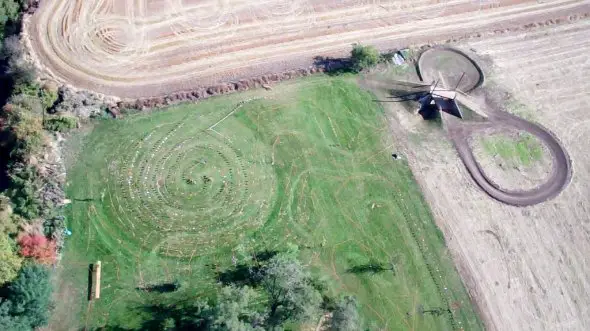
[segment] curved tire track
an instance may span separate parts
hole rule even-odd
[[[470,123],[462,122],[452,119],[445,122],[451,139],[461,159],[471,176],[480,188],[491,197],[501,202],[516,206],[527,206],[537,204],[556,197],[569,183],[572,173],[571,161],[565,149],[552,133],[543,127],[506,112],[490,107],[485,107],[485,111],[488,117],[485,123]],[[546,182],[531,190],[515,191],[507,190],[502,188],[490,179],[477,161],[467,139],[478,131],[482,131],[490,127],[513,128],[530,133],[543,142],[551,154],[554,160],[551,172]],[[442,51],[448,54],[449,50],[457,56],[468,56],[459,51],[445,48],[429,50],[424,54]],[[419,61],[419,72],[426,72],[432,68],[422,68],[423,61]],[[477,65],[473,60],[469,59],[472,64]]]

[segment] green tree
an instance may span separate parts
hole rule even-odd
[[[262,286],[267,292],[269,304],[269,313],[268,324],[271,328],[279,326],[288,320],[299,321],[305,321],[319,316],[319,310],[322,299],[321,294],[313,287],[313,280],[293,254],[287,254],[283,253],[277,255],[270,260],[264,271]]]
[[[258,296],[254,290],[246,286],[240,287],[229,286],[223,288],[218,296],[217,304],[212,309],[210,318],[209,330],[243,331],[252,330],[263,330],[262,326],[264,319],[264,315],[258,312],[255,301]]]
[[[17,21],[21,8],[21,6],[24,1],[22,0],[0,0],[0,38],[4,39],[4,32],[6,24],[10,21]]]
[[[1,299],[0,306],[0,325],[6,326],[2,330],[31,330],[42,326],[46,324],[49,318],[50,300],[52,289],[49,277],[49,272],[45,267],[35,264],[31,264],[22,268],[17,278],[9,285],[5,297]]]
[[[22,258],[19,257],[15,250],[11,241],[8,236],[4,233],[0,233],[0,286],[1,286],[8,282],[13,280],[17,275],[22,263]]]
[[[355,298],[351,296],[344,296],[337,302],[334,310],[331,322],[330,330],[347,331],[357,331],[362,330],[362,320],[358,312],[358,304]]]
[[[20,86],[29,84],[33,84],[36,72],[33,64],[25,60],[24,54],[25,54],[24,48],[18,36],[16,35],[12,35],[4,40],[2,44],[2,50],[0,55],[7,64],[5,72],[10,76],[14,86]]]
[[[359,72],[362,70],[370,68],[374,66],[378,63],[380,59],[380,55],[378,51],[375,47],[371,46],[364,46],[360,44],[354,44],[351,52],[352,68],[354,71]]]
[[[12,303],[3,301],[0,304],[0,324],[3,330],[10,331],[31,331],[31,327],[30,324],[26,318],[20,318],[16,317],[11,314]]]

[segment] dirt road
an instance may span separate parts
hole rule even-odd
[[[61,82],[107,94],[130,98],[163,95],[173,92],[190,90],[222,81],[235,80],[265,73],[311,65],[315,56],[345,56],[354,42],[372,43],[383,49],[402,47],[522,26],[534,22],[541,22],[590,12],[590,2],[578,0],[506,0],[484,1],[462,0],[269,0],[258,1],[232,0],[53,0],[41,2],[41,8],[30,18],[26,19],[25,33],[38,64],[46,74]]]

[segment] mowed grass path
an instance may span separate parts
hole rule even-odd
[[[58,315],[72,314],[79,319],[80,326],[94,327],[106,325],[135,329],[150,315],[141,307],[157,303],[185,304],[214,292],[217,272],[228,269],[245,254],[265,250],[283,250],[289,243],[300,246],[303,261],[317,274],[326,277],[334,294],[346,292],[356,295],[362,306],[362,312],[372,329],[423,330],[482,329],[471,305],[438,229],[407,164],[390,158],[395,147],[382,110],[369,94],[359,89],[352,78],[314,77],[279,85],[271,92],[257,91],[217,98],[196,104],[186,104],[150,114],[140,114],[101,123],[83,140],[74,165],[68,172],[69,224],[74,235],[68,240],[63,262],[62,288],[74,298],[58,307]],[[102,298],[89,305],[86,299],[87,264],[102,260]],[[175,280],[182,282],[181,290],[171,293],[148,293],[136,288]],[[380,263],[390,269],[379,273],[362,272],[363,266]]]

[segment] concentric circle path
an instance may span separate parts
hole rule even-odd
[[[197,250],[200,256],[208,255],[209,251],[232,243],[245,233],[255,230],[264,223],[273,202],[276,183],[267,148],[251,136],[246,129],[238,142],[229,139],[219,127],[213,128],[207,127],[219,121],[224,115],[211,113],[194,118],[159,125],[145,133],[141,139],[137,139],[138,132],[126,132],[124,128],[113,131],[111,137],[113,144],[107,162],[110,174],[104,178],[108,188],[108,194],[103,197],[110,213],[109,219],[116,220],[111,237],[116,238],[127,238],[144,249],[160,256],[187,258]],[[107,231],[112,225],[104,224],[103,228]],[[138,127],[151,126],[147,123]]]

